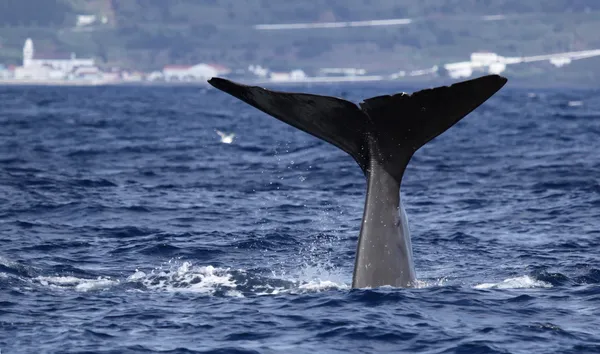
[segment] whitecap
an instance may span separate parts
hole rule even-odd
[[[527,275],[518,277],[505,279],[504,281],[497,283],[485,283],[474,286],[475,289],[514,289],[537,288],[549,288],[553,286],[549,283],[532,278]]]

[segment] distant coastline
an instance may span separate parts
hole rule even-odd
[[[81,80],[52,80],[30,79],[0,79],[0,86],[99,86],[109,84],[114,83],[110,81],[103,81]]]
[[[304,87],[303,86],[344,84],[345,85],[374,84],[397,87],[401,86],[421,88],[444,85],[449,85],[461,81],[465,79],[453,79],[446,77],[426,77],[394,79],[371,77],[353,77],[335,78],[309,77],[301,80],[279,81],[251,78],[237,77],[228,79],[248,85],[255,85],[267,87],[290,86]],[[99,80],[95,81],[85,80],[28,80],[0,79],[0,87],[92,87],[115,86],[150,87],[210,87],[206,80],[202,80],[187,82],[147,81]],[[545,80],[508,76],[509,80],[509,87],[524,89],[574,89],[597,88],[595,81],[583,82],[575,80]]]

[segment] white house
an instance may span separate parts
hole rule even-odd
[[[77,18],[76,26],[79,27],[81,27],[93,24],[95,21],[96,23],[97,17],[94,15],[78,15]]]
[[[444,65],[444,67],[447,71],[450,77],[457,79],[460,78],[467,78],[473,75],[474,71],[486,71],[492,74],[500,74],[506,70],[506,58],[492,52],[475,52],[470,55],[470,61],[450,63]]]
[[[494,63],[496,63],[500,62],[504,58],[493,52],[475,52],[470,55],[470,59],[472,63],[476,63],[477,66],[488,66]]]
[[[293,70],[290,72],[271,72],[270,75],[270,81],[280,82],[297,81],[302,81],[306,79],[307,75],[302,70],[296,69],[297,70]]]
[[[336,75],[353,76],[366,75],[366,72],[367,73],[365,69],[351,68],[323,68],[318,71],[322,75]]]
[[[257,76],[264,78],[268,76],[269,70],[259,65],[249,65],[248,70],[250,72],[256,75]]]
[[[163,68],[163,74],[166,81],[188,81],[205,80],[215,76],[225,75],[231,72],[228,68],[218,65],[201,63],[192,66],[178,65],[168,65]]]
[[[473,66],[472,62],[457,62],[455,63],[444,64],[444,68],[447,70],[450,77],[456,79],[463,78],[467,78],[473,75]]]
[[[2,64],[0,64],[0,79],[10,78],[8,77],[10,77],[12,73]]]

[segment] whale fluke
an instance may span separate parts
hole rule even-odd
[[[358,245],[352,287],[399,286],[409,286],[416,280],[412,260],[412,250],[406,217],[400,201],[399,190],[404,171],[414,153],[421,147],[448,129],[484,102],[506,84],[507,79],[497,75],[489,75],[447,86],[427,89],[410,94],[402,93],[373,97],[360,102],[360,107],[351,102],[339,98],[301,93],[278,92],[254,86],[247,86],[220,78],[213,78],[208,82],[213,86],[235,97],[284,122],[332,144],[351,155],[362,169],[367,179],[367,194]]]
[[[360,103],[360,108],[353,103],[339,98],[312,94],[280,92],[265,89],[260,87],[244,85],[220,78],[213,78],[208,81],[211,85],[286,123],[328,142],[343,150],[353,157],[366,174],[369,168],[369,159],[374,158],[380,162],[394,162],[399,159],[409,158],[419,148],[449,128],[488,99],[506,83],[507,79],[497,75],[491,75],[454,84],[420,91],[411,94],[401,93],[370,98]],[[377,140],[376,146],[378,151],[372,151],[375,146],[370,146],[370,139]],[[386,166],[386,169],[403,170],[403,166]],[[394,175],[398,177],[398,170]]]

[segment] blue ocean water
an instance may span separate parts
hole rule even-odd
[[[417,152],[409,165],[401,190],[410,222],[419,287],[415,289],[349,289],[366,187],[363,175],[353,160],[336,148],[291,127],[215,89],[202,87],[0,88],[0,352],[5,353],[367,353],[380,352],[459,353],[599,353],[600,344],[600,90],[529,90],[513,88],[509,85],[458,124]],[[363,98],[416,88],[376,84],[339,86],[283,87],[279,89],[339,96],[358,102]],[[236,134],[232,144],[221,143],[215,129]]]

